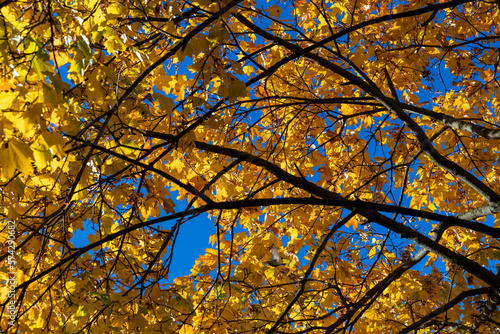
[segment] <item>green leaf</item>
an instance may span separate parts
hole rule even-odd
[[[78,49],[79,50],[80,50],[85,59],[91,59],[92,57],[92,53],[90,48],[87,42],[81,37],[79,37],[76,41],[76,45]]]

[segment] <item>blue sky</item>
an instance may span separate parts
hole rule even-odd
[[[209,218],[207,214],[203,214],[190,220],[181,226],[178,237],[175,243],[173,260],[170,269],[169,281],[172,281],[175,277],[189,275],[190,270],[198,256],[202,255],[206,248],[213,247],[209,242],[209,236],[215,233],[214,218]],[[433,92],[424,92],[421,98],[431,101],[433,96],[431,94],[437,91],[443,92],[450,88],[439,82],[434,82]],[[82,246],[88,243],[87,237],[88,233],[80,230],[75,233],[73,240],[75,246]],[[187,66],[191,65],[191,60],[187,57],[185,61],[178,65],[178,74],[185,74],[189,77],[194,75],[187,70]],[[438,67],[434,67],[435,72],[440,74],[445,80],[451,78],[443,63]],[[175,200],[175,196],[173,196],[176,206],[177,213],[187,206],[187,202],[183,201]],[[284,8],[280,18],[291,18],[289,13],[290,7],[279,4]],[[381,234],[380,239],[387,232],[383,229],[375,229]],[[410,200],[406,197],[402,206],[408,206]],[[175,222],[167,222],[165,228],[170,228]],[[261,4],[265,6],[273,5],[273,3],[262,2]],[[63,76],[67,67],[62,65]],[[374,151],[378,148],[374,146],[368,148]],[[424,262],[422,262],[417,269],[422,269]],[[398,242],[397,238],[393,234],[394,242]],[[345,232],[353,232],[347,228]],[[171,252],[170,246],[167,255]],[[308,180],[314,181],[316,179],[312,178]],[[298,254],[300,259],[302,254]],[[167,70],[166,65],[163,69]],[[174,96],[168,96],[174,99]],[[166,214],[162,211],[162,215]]]

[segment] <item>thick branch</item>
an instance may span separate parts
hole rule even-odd
[[[391,284],[405,273],[409,269],[421,261],[429,252],[427,249],[422,249],[410,259],[398,267],[387,276],[366,292],[364,296],[347,312],[339,318],[336,322],[329,326],[325,332],[328,334],[331,333],[342,324],[352,318],[357,313],[359,309],[370,303],[370,301],[375,299]],[[437,242],[440,238],[442,234],[442,228],[440,231],[436,231],[431,239]]]
[[[416,330],[423,328],[425,324],[436,317],[440,314],[450,309],[459,303],[464,299],[471,296],[476,296],[482,294],[486,294],[492,290],[489,288],[480,288],[461,292],[460,294],[450,301],[444,305],[434,310],[428,314],[418,321],[412,324],[399,332],[398,334],[405,334],[411,331]]]
[[[426,211],[391,205],[359,201],[354,201],[348,200],[338,194],[331,192],[312,183],[303,178],[292,175],[266,160],[242,151],[210,144],[199,141],[195,141],[195,145],[198,149],[225,155],[245,161],[266,169],[280,179],[295,185],[322,198],[291,198],[269,199],[245,200],[244,202],[249,204],[254,203],[250,206],[261,206],[283,204],[333,205],[349,208],[364,208],[370,210],[402,214],[432,220],[446,224],[448,226],[458,226],[480,232],[496,238],[500,238],[500,229],[492,227],[479,223],[470,221],[460,215],[456,216],[448,216]],[[177,137],[172,135],[149,131],[144,134],[150,137],[167,140],[172,140]],[[233,202],[219,203],[225,205],[225,209],[232,209],[241,207],[238,201]]]
[[[455,129],[469,132],[476,135],[483,137],[487,139],[500,139],[500,130],[489,129],[482,126],[454,118],[454,117],[428,109],[410,105],[396,101],[395,101],[402,110],[406,112],[413,113],[429,117],[437,121],[439,121],[448,126]]]
[[[356,212],[367,218],[401,235],[401,237],[411,240],[424,247],[423,252],[431,251],[468,272],[481,279],[493,287],[500,287],[500,278],[478,264],[460,254],[454,252],[441,245],[434,240],[415,231],[409,227],[397,222],[374,211],[364,209]],[[184,217],[214,210],[244,208],[266,205],[265,201],[249,200],[247,201],[230,202],[216,203],[212,202],[204,206],[194,209],[147,221],[129,226],[117,232],[108,235],[97,241],[79,249],[74,253],[66,257],[53,266],[36,275],[29,280],[18,286],[17,289],[21,289],[27,286],[33,282],[43,277],[64,264],[93,249],[120,236],[125,235],[137,229],[174,219]],[[277,204],[282,204],[278,199],[274,199],[270,204],[268,201],[267,205]],[[341,195],[330,193],[339,197]],[[356,201],[347,201],[352,202],[356,203]],[[283,173],[288,174],[284,170]]]
[[[283,46],[292,52],[297,56],[302,55],[306,58],[340,75],[373,97],[397,117],[414,132],[420,144],[421,148],[434,163],[465,182],[477,191],[492,204],[500,206],[500,196],[494,191],[469,172],[454,162],[447,159],[440,154],[433,146],[426,134],[414,120],[404,112],[400,106],[391,98],[387,97],[376,87],[366,82],[361,78],[336,64],[329,61],[309,51],[309,48],[304,49],[297,45],[289,42],[262,29],[257,26],[240,14],[235,14],[236,18],[242,23],[264,38],[271,40],[278,44]]]
[[[493,287],[500,287],[500,278],[488,270],[477,263],[460,254],[454,252],[409,227],[384,216],[377,211],[369,210],[361,210],[359,213],[368,219],[397,233],[402,237],[410,240],[431,251],[445,259],[486,282]],[[259,166],[265,169],[279,178],[302,189],[310,192],[314,195],[327,199],[346,200],[338,194],[331,192],[308,181],[303,178],[292,175],[273,164],[256,156],[243,152],[232,149],[220,147],[204,143],[196,142],[198,148],[222,154],[243,160]]]

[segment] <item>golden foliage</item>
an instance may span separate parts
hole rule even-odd
[[[0,274],[5,285],[0,298],[1,332],[42,333],[306,333],[352,333],[463,332],[494,333],[499,331],[500,277],[495,267],[500,259],[500,145],[499,115],[500,9],[494,1],[451,0],[447,1],[300,0],[259,2],[251,0],[189,1],[6,1],[0,4],[0,183],[3,251],[1,255]],[[178,235],[189,237],[196,234],[199,214],[207,215],[204,224],[215,224],[217,233],[208,238],[213,246],[198,256],[189,276],[169,276]],[[277,250],[282,265],[268,266],[272,249]]]

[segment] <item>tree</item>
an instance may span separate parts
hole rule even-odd
[[[5,1],[1,5],[0,157],[2,237],[5,242],[0,276],[7,285],[0,298],[2,332],[41,333],[410,333],[499,333],[500,269],[495,268],[500,259],[499,107],[500,19],[499,2],[474,0],[356,1],[295,0],[279,2],[183,0],[173,1]],[[169,277],[178,235],[196,233],[185,223],[200,215],[209,215],[204,224],[214,224],[217,232],[209,238],[214,246],[199,256],[188,277]],[[80,229],[89,236],[85,245],[76,247],[74,234]],[[270,266],[271,250],[282,266]]]

